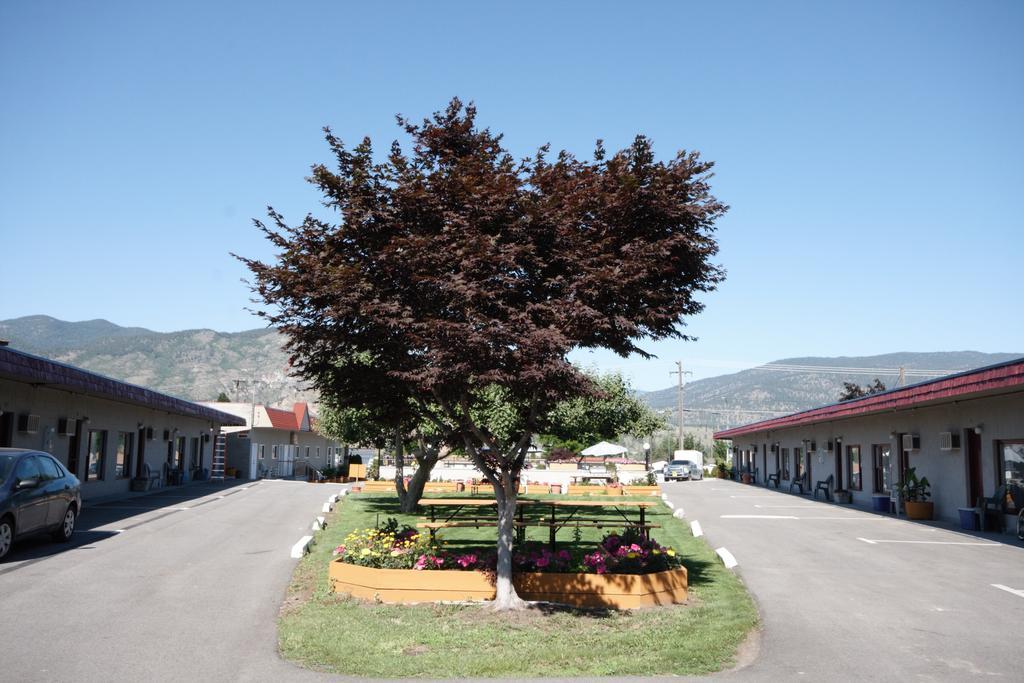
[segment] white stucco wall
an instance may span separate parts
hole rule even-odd
[[[909,453],[909,467],[915,467],[918,475],[929,479],[936,518],[957,522],[959,507],[972,507],[976,501],[969,500],[966,431],[981,424],[981,464],[984,496],[992,495],[998,484],[996,445],[998,441],[1024,438],[1024,393],[973,399],[861,417],[854,417],[804,426],[749,434],[732,439],[733,445],[740,453],[757,448],[754,464],[758,469],[758,480],[760,484],[775,468],[771,444],[790,449],[791,461],[793,448],[804,447],[803,439],[815,440],[817,447],[811,462],[811,486],[835,472],[836,456],[825,450],[829,440],[842,437],[843,452],[842,465],[846,466],[846,446],[860,445],[863,470],[863,484],[861,491],[851,491],[855,503],[869,506],[874,492],[874,473],[872,465],[872,444],[891,444],[893,467],[892,480],[896,480],[898,445],[890,433],[904,433],[920,435],[920,449]],[[942,452],[939,448],[939,432],[959,432],[961,439],[960,449]],[[843,471],[844,488],[849,489],[849,474]],[[767,445],[768,465],[766,469],[762,453]],[[787,489],[790,482],[783,480],[781,488]]]
[[[182,416],[129,404],[7,380],[0,380],[0,410],[15,414],[34,414],[40,417],[39,432],[34,434],[13,431],[12,447],[39,449],[50,453],[67,466],[71,457],[72,437],[58,434],[58,423],[61,418],[83,420],[80,427],[82,436],[78,441],[78,465],[76,474],[82,481],[82,495],[84,500],[128,492],[140,449],[139,428],[152,427],[154,439],[143,442],[144,460],[154,471],[160,471],[167,460],[168,442],[162,439],[165,430],[171,431],[174,437],[186,437],[185,461],[188,466],[193,438],[200,438],[203,468],[210,469],[213,449],[213,436],[222,425],[203,419]],[[89,481],[86,474],[88,430],[106,431],[106,445],[102,465],[102,479]],[[114,478],[118,432],[135,434],[135,449],[128,477]],[[203,442],[201,437],[205,434],[211,436],[209,441]]]

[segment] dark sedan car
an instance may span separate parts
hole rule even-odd
[[[47,453],[21,449],[0,448],[0,559],[7,555],[15,539],[42,533],[50,533],[57,541],[68,541],[72,538],[77,517],[81,510],[80,481],[58,461]]]

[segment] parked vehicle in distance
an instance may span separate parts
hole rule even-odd
[[[664,475],[665,481],[682,481],[689,480],[691,476],[691,470],[694,463],[689,460],[672,460],[666,465]]]
[[[696,463],[692,463],[691,466],[690,480],[703,480],[703,468],[700,464]]]
[[[67,541],[71,539],[81,507],[80,481],[52,456],[44,452],[22,449],[0,448],[0,558],[5,557],[16,539],[43,533],[50,533],[56,541]]]

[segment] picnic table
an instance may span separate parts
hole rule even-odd
[[[549,528],[549,543],[554,549],[557,531],[567,526],[601,528],[614,525],[614,519],[579,516],[582,511],[598,508],[612,510],[624,521],[625,526],[639,529],[649,539],[650,529],[660,526],[646,523],[646,510],[658,504],[653,500],[624,500],[617,498],[605,501],[595,500],[581,500],[518,498],[516,527],[519,542],[524,541],[526,528],[531,526]],[[429,521],[420,523],[418,527],[427,529],[433,539],[437,530],[443,528],[464,528],[497,527],[497,520],[493,517],[476,514],[472,516],[459,516],[460,512],[468,508],[477,509],[497,506],[496,500],[487,499],[437,498],[424,498],[418,503],[429,510]],[[528,520],[525,513],[527,508],[544,508],[548,508],[543,517]],[[638,511],[638,518],[631,517],[633,511]],[[439,515],[439,510],[443,511],[443,516]]]

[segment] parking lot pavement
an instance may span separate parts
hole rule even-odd
[[[764,624],[759,655],[751,665],[724,675],[751,680],[782,679],[832,680],[910,678],[954,680],[980,675],[997,675],[1020,681],[1024,667],[1024,650],[1020,646],[1020,629],[1024,621],[1024,548],[1009,537],[964,533],[885,516],[760,487],[713,479],[663,485],[672,503],[685,509],[687,521],[699,520],[712,547],[725,547],[739,560],[738,571],[758,602]]]
[[[0,566],[4,620],[0,620],[0,640],[4,645],[3,679],[23,681],[254,680],[318,680],[323,677],[291,666],[277,657],[276,616],[296,561],[288,555],[328,497],[343,487],[283,481],[262,481],[235,485],[205,484],[166,490],[153,495],[85,506],[75,538],[69,545],[34,539],[18,544]]]

